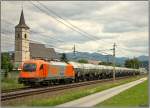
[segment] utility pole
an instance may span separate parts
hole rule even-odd
[[[115,56],[116,44],[114,42],[113,49],[113,79],[115,82]]]
[[[76,48],[75,50],[75,46],[74,44],[73,51],[73,52],[75,56]]]

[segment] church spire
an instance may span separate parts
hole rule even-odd
[[[29,29],[29,28],[25,23],[24,15],[23,10],[22,8],[22,10],[19,23],[16,27],[19,28],[24,28]]]
[[[22,10],[19,23],[21,25],[25,25],[25,22],[24,17],[23,10]]]

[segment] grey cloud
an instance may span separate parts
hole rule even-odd
[[[12,35],[7,35],[1,34],[1,50],[2,52],[9,51],[13,51],[14,49],[14,39]]]
[[[110,2],[100,1],[94,1],[96,2],[90,1],[83,2],[81,1],[71,2],[67,1],[63,2],[58,2],[60,1],[54,2],[55,1],[47,2],[45,1],[40,3],[44,4],[48,9],[49,9],[53,11],[60,16],[64,17],[65,19],[74,20],[82,19],[82,15],[84,18],[84,19],[90,15],[97,10],[102,11],[100,10],[105,10],[103,9],[110,7],[108,6],[113,6],[117,3],[120,3],[118,2],[114,2],[108,1]],[[30,4],[29,8],[33,11],[40,12],[42,12],[30,3]],[[32,2],[34,3],[39,7],[42,9],[45,9],[38,4],[38,2],[34,1],[36,2]],[[52,15],[54,15],[51,12],[46,9],[49,14]]]
[[[133,31],[140,32],[147,32],[148,24],[147,25],[148,19],[148,11],[147,6],[148,8],[147,2],[127,2],[130,4],[123,8],[119,8],[116,10],[111,12],[105,13],[105,9],[106,10],[112,7],[116,7],[120,5],[120,3],[124,2],[125,1],[115,2],[108,2],[102,1],[90,2],[86,1],[83,2],[79,1],[74,2],[66,1],[68,2],[54,1],[43,1],[42,3],[57,13],[57,14],[70,21],[79,21],[77,22],[87,21],[90,23],[95,22],[103,26],[103,30],[101,36],[97,33],[93,34],[103,40],[108,39],[116,39],[114,38],[122,33]],[[24,12],[27,25],[29,25],[32,32],[32,30],[38,32],[44,32],[44,34],[40,33],[31,33],[31,40],[34,40],[42,43],[55,45],[56,46],[61,46],[66,44],[81,43],[85,44],[83,43],[90,41],[92,41],[85,36],[82,36],[76,32],[71,30],[70,29],[66,27],[65,29],[60,27],[57,25],[58,21],[53,21],[56,23],[51,24],[51,19],[45,19],[42,17],[43,13],[34,7],[29,1],[25,1],[24,4]],[[2,8],[2,17],[15,25],[18,24],[21,10],[21,2],[5,2],[5,3]],[[10,33],[4,30],[2,30],[8,38],[10,35],[11,39],[13,39],[14,33],[14,26],[6,25],[6,24],[1,28],[6,29],[11,32]],[[137,46],[135,45],[132,40],[131,44],[130,42],[125,42],[123,43],[126,47],[128,45],[132,47]],[[3,49],[11,50],[8,48],[12,48],[12,45],[6,47],[6,46],[2,45]],[[50,22],[46,24],[37,20],[49,20]],[[105,33],[107,34],[108,33],[113,34],[118,33],[116,36],[112,35],[104,35]],[[147,46],[147,44],[143,44],[144,40],[139,46],[139,47],[143,46]],[[9,4],[10,7],[5,8],[5,4]],[[93,27],[91,27],[91,30],[85,32],[91,33]],[[59,39],[65,42],[64,43],[56,40]],[[49,17],[52,15],[49,11]],[[42,16],[37,16],[35,15],[39,14]],[[91,40],[96,42],[96,39]],[[84,30],[86,28],[80,28]],[[5,43],[3,42],[3,44],[7,44]]]
[[[113,22],[109,24],[105,25],[104,24],[103,32],[117,33],[116,32],[118,33],[129,32],[137,31],[140,32],[144,31],[146,27],[143,25],[138,24],[134,25],[134,24],[129,22],[125,22],[117,21],[118,22]],[[145,27],[142,27],[143,26]]]
[[[148,46],[148,37],[147,39],[143,38],[145,39],[139,39],[129,40],[123,41],[125,46],[128,47],[133,48],[131,47],[138,49],[138,47],[144,47]]]
[[[81,15],[75,14],[77,15],[72,17],[74,17],[73,20],[79,20],[81,21],[86,19],[94,21],[98,22],[96,23],[104,24],[104,31],[113,33],[118,32],[118,33],[122,32],[139,31],[137,32],[143,31],[147,31],[148,29],[148,6],[147,2],[131,2],[129,5],[129,7],[126,6],[124,10],[122,10],[122,11],[118,9],[116,13],[114,14],[111,13],[99,15],[99,14],[92,13],[88,13],[88,15],[82,14]],[[111,6],[110,7],[108,6],[107,8],[110,8]],[[101,10],[98,11],[101,13]],[[133,8],[128,8],[131,7]],[[105,5],[107,5],[106,3]],[[118,6],[117,4],[116,6]],[[116,26],[116,30],[115,28]]]

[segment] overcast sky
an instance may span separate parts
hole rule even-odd
[[[20,2],[22,1],[2,1],[1,14],[1,32],[2,30],[1,47],[2,51],[13,51],[14,49],[15,27],[19,22],[21,11],[23,7],[26,24],[30,27],[30,38],[33,42],[37,42],[41,43],[46,44],[47,47],[54,47],[56,51],[61,52],[71,52],[74,44],[76,45],[76,50],[82,52],[96,52],[99,50],[108,49],[112,48],[114,41],[117,45],[116,50],[116,56],[122,56],[131,57],[143,55],[148,55],[148,1],[108,1],[110,2],[102,1],[95,1],[91,2],[87,1],[55,1],[44,1],[39,3],[35,1],[34,2],[28,1]],[[113,52],[110,49],[104,52],[111,53]],[[56,16],[51,11],[55,12]],[[59,17],[63,18],[64,20],[60,19]]]

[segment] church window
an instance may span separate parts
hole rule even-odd
[[[20,35],[18,33],[17,37],[19,40]]]
[[[26,33],[24,36],[25,40],[27,37]]]

